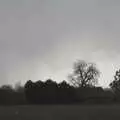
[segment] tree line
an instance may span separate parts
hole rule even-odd
[[[117,70],[115,74],[114,79],[109,85],[110,89],[104,89],[101,87],[96,87],[97,83],[98,83],[98,79],[100,75],[100,71],[99,71],[94,63],[88,63],[82,60],[79,60],[74,63],[72,73],[68,75],[68,81],[63,81],[59,83],[56,82],[51,79],[49,79],[45,81],[39,80],[35,82],[31,81],[33,80],[28,80],[24,85],[24,86],[17,85],[16,89],[11,87],[13,86],[8,85],[4,85],[0,87],[0,105],[14,105],[33,104],[72,104],[97,103],[119,103],[120,101],[120,70]]]

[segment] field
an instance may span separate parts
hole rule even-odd
[[[50,105],[48,106],[6,106],[8,107],[2,106],[0,108],[0,120],[120,120],[120,106],[115,105],[107,106],[91,106],[83,105],[69,105],[63,106],[65,105],[58,105],[60,106],[55,105],[51,106]]]

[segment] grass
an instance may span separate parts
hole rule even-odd
[[[0,120],[120,120],[120,106],[114,105],[105,105],[107,106],[99,105],[93,105],[95,106],[89,105],[65,105],[67,106],[61,105],[48,105],[44,106],[43,105],[39,106],[6,106],[8,107],[1,106],[0,109]]]

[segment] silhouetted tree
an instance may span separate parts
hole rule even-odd
[[[55,103],[57,100],[57,83],[54,81],[50,79],[48,79],[44,84],[45,89],[44,87],[44,93],[42,94],[45,94],[45,99],[43,99],[47,102],[45,103]]]
[[[109,86],[115,91],[119,91],[120,93],[120,69],[118,70],[117,70],[115,74],[114,79],[110,84]]]
[[[35,99],[35,85],[30,79],[29,82],[28,80],[24,86],[26,98],[29,103],[33,103]]]
[[[58,97],[57,96],[58,100],[59,101],[62,103],[74,103],[75,97],[75,88],[74,87],[69,85],[66,81],[62,81],[62,82],[58,84],[58,95],[57,93]]]
[[[27,81],[25,85],[25,91],[26,97],[28,101],[28,102],[36,104],[49,104],[66,103],[73,102],[75,91],[74,92],[74,87],[70,86],[66,81],[64,81],[58,84],[54,81],[50,79],[46,80],[45,82],[39,81],[33,83],[31,80]]]
[[[0,104],[4,105],[13,104],[13,99],[14,101],[13,94],[14,92],[12,86],[8,85],[3,85],[2,87],[1,85],[0,92]]]
[[[0,87],[0,104],[5,105],[15,105],[22,104],[26,104],[26,100],[24,92],[24,87],[23,86],[19,86],[19,88],[18,89],[14,89],[12,86],[8,85],[4,85]]]
[[[99,71],[96,67],[96,65],[92,63],[88,63],[82,60],[78,60],[78,61],[74,63],[73,74],[71,74],[67,77],[69,77],[69,80],[70,84],[71,84],[76,87],[86,87],[95,86],[97,83],[100,71],[99,73]]]

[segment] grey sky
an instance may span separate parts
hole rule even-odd
[[[71,70],[73,62],[77,59],[84,59],[91,62],[91,61],[95,62],[102,73],[101,75],[100,84],[106,87],[112,79],[115,70],[119,68],[120,54],[119,56],[120,49],[119,45],[120,43],[119,39],[120,39],[120,0],[56,0],[0,0],[0,64],[0,84],[4,84],[8,83],[13,84],[17,81],[21,81],[24,82],[29,79],[36,80],[41,79],[45,79],[50,77],[54,79],[59,81],[65,79],[68,74]]]

